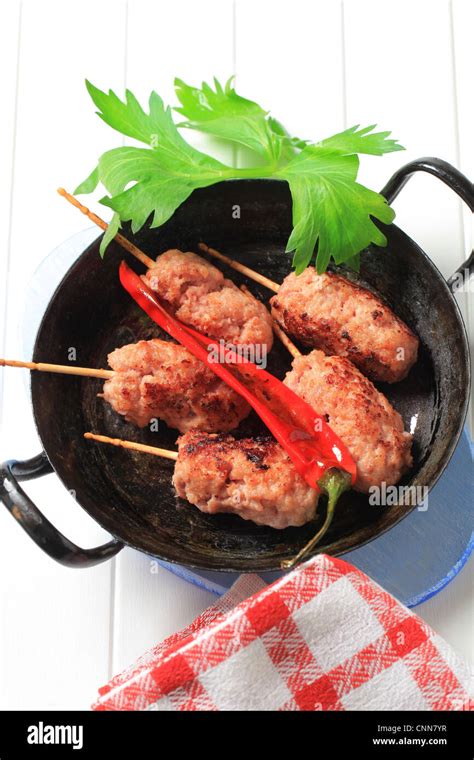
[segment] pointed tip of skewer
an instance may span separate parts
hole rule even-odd
[[[3,367],[11,367],[26,368],[30,368],[31,363],[14,360],[5,358],[0,358],[0,366]]]
[[[87,432],[83,434],[84,439],[93,440],[102,443],[110,444],[118,447],[162,457],[173,460],[177,460],[179,452],[170,450],[126,440],[96,434],[89,432]]]

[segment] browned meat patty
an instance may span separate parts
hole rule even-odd
[[[250,406],[234,391],[222,381],[202,362],[182,346],[156,339],[127,345],[108,354],[108,362],[116,374],[104,383],[103,398],[120,414],[139,427],[144,427],[154,418],[163,419],[169,426],[184,432],[195,429],[211,432],[226,432],[235,428],[250,413]]]
[[[419,343],[418,339],[406,325],[385,305],[369,291],[357,286],[341,276],[329,273],[318,275],[314,267],[308,267],[299,277],[292,273],[286,277],[277,294],[271,299],[272,313],[283,329],[306,345],[323,350],[326,354],[346,357],[372,379],[392,383],[402,380],[416,361]]]
[[[271,438],[260,438],[236,440],[231,436],[211,435],[195,432],[189,432],[178,439],[179,453],[174,472],[173,483],[178,495],[197,507],[203,512],[213,514],[220,512],[237,514],[244,519],[279,529],[291,526],[300,526],[315,518],[318,492],[310,487],[296,471],[293,464],[281,446]]]
[[[356,490],[367,492],[370,486],[380,486],[382,482],[392,485],[397,483],[401,477],[412,465],[411,448],[412,436],[404,431],[401,417],[393,408],[383,394],[347,359],[335,356],[327,357],[322,351],[314,350],[308,355],[295,358],[291,370],[286,376],[284,383],[309,404],[320,414],[325,416],[329,425],[345,444],[357,465]]]
[[[270,351],[273,341],[272,322],[266,307],[256,299],[250,298],[232,282],[226,279],[218,269],[194,253],[169,250],[158,257],[155,266],[149,269],[144,278],[145,282],[168,304],[179,319],[212,338],[236,344],[256,344],[266,346],[266,350]]]

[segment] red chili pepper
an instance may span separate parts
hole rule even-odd
[[[299,473],[309,485],[318,490],[321,486],[326,491],[326,477],[322,484],[317,484],[328,471],[343,470],[349,474],[351,483],[356,481],[356,465],[347,448],[322,417],[290,389],[269,373],[228,349],[232,364],[244,375],[250,376],[253,384],[264,398],[277,403],[283,410],[288,419],[284,419],[259,398],[223,364],[211,360],[208,348],[219,344],[182,323],[167,311],[159,301],[156,295],[126,263],[122,262],[120,268],[120,282],[132,297],[157,324],[209,366],[211,370],[245,399],[253,408],[289,455]],[[350,484],[347,475],[344,480],[346,489]]]

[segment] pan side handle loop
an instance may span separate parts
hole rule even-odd
[[[464,175],[460,171],[444,160],[433,157],[425,157],[408,163],[402,167],[394,174],[381,191],[381,193],[387,200],[391,204],[395,199],[413,174],[420,171],[428,173],[440,180],[456,193],[474,213],[474,184]],[[474,250],[468,258],[453,274],[447,281],[448,286],[455,293],[464,277],[474,275]]]
[[[98,547],[90,549],[82,549],[65,537],[40,511],[19,484],[20,482],[35,479],[54,471],[44,452],[26,461],[7,460],[0,467],[1,476],[0,487],[0,500],[7,508],[15,519],[38,546],[49,556],[65,566],[75,568],[82,568],[94,566],[114,556],[123,548],[123,544],[115,539]]]

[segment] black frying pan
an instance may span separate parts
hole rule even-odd
[[[281,560],[290,557],[314,533],[314,524],[282,531],[257,526],[232,515],[205,516],[188,503],[177,501],[171,485],[173,462],[85,441],[82,433],[87,430],[174,448],[177,433],[162,424],[158,433],[141,431],[123,421],[97,395],[102,381],[32,372],[31,387],[34,417],[45,452],[27,461],[3,463],[0,498],[27,533],[50,556],[68,566],[87,567],[113,556],[126,544],[158,558],[198,568],[231,571],[267,571],[279,568]],[[447,283],[425,253],[395,225],[383,228],[388,240],[388,249],[374,248],[362,254],[361,280],[380,294],[421,338],[420,359],[404,382],[380,387],[403,416],[406,428],[415,425],[413,469],[404,481],[409,485],[433,487],[448,463],[460,436],[467,408],[470,384],[469,352],[465,328],[450,287],[454,277]],[[229,181],[194,193],[159,230],[145,229],[133,239],[151,257],[170,247],[193,251],[200,239],[280,282],[292,267],[284,249],[291,227],[291,201],[287,183],[269,180]],[[68,347],[76,347],[78,365],[106,367],[107,352],[128,342],[160,336],[159,330],[120,287],[116,270],[125,252],[113,243],[104,260],[98,256],[99,239],[89,246],[67,273],[50,301],[38,332],[33,360],[66,363]],[[18,484],[54,470],[86,511],[115,537],[111,542],[95,549],[82,550],[70,542],[44,517]],[[392,527],[413,508],[400,505],[385,508],[370,506],[365,495],[349,492],[342,500],[332,527],[318,551],[336,555],[358,547]],[[428,171],[444,181],[474,210],[473,185],[455,169],[439,159],[423,159],[404,166],[382,190],[391,203],[414,171]],[[288,354],[277,342],[269,358],[269,370],[282,377],[290,365]],[[252,416],[243,423],[238,433],[251,434],[262,431],[260,420]],[[253,292],[267,300],[269,292],[250,283]],[[242,208],[240,221],[233,218],[232,209],[237,203]],[[474,270],[473,255],[464,266]],[[135,260],[128,262],[139,271],[140,267]],[[230,273],[235,282],[241,281],[235,272]]]

